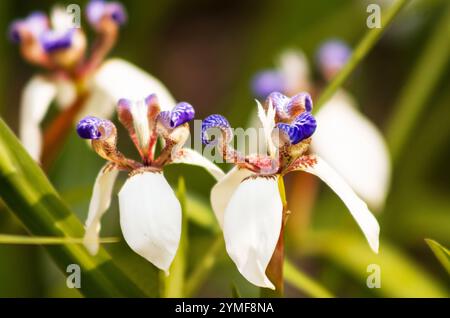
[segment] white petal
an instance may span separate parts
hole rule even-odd
[[[387,147],[379,130],[366,118],[355,109],[353,100],[341,90],[317,113],[317,129],[313,137],[312,150],[326,160],[351,186],[370,206],[377,210],[383,207],[389,186],[391,166]]]
[[[268,105],[267,114],[259,101],[256,99],[258,110],[258,116],[260,120],[262,127],[264,131],[265,143],[267,145],[270,156],[275,156],[276,152],[276,148],[272,140],[272,132],[275,127],[275,109],[270,100]]]
[[[172,159],[172,163],[181,163],[198,166],[202,167],[208,171],[216,180],[220,180],[226,175],[221,169],[208,159],[206,158],[196,151],[188,148],[184,148],[179,150],[176,156]]]
[[[226,250],[236,265],[241,274],[249,281],[257,286],[274,289],[274,286],[267,277],[265,272],[275,249],[281,231],[282,213],[282,204],[278,188],[278,183],[276,177],[258,177],[244,180],[235,191],[225,211],[223,229],[226,246]]]
[[[142,100],[152,93],[156,93],[162,110],[171,110],[176,103],[174,99],[164,85],[158,80],[132,64],[124,60],[115,58],[107,61],[102,65],[95,75],[91,83],[92,96],[88,99],[84,108],[83,113],[92,115],[102,113],[107,115],[106,118],[110,118],[114,112],[118,99],[125,98],[131,100]]]
[[[100,171],[96,178],[90,203],[88,215],[85,226],[84,244],[91,254],[95,255],[98,251],[99,245],[99,234],[101,227],[101,218],[109,207],[111,201],[111,197],[115,181],[117,177],[119,170],[111,167],[110,164],[106,164]]]
[[[380,230],[379,225],[376,219],[370,211],[367,206],[354,192],[341,176],[335,171],[322,159],[318,156],[316,156],[317,162],[314,166],[300,169],[317,176],[329,186],[341,199],[347,207],[355,220],[357,222],[365,236],[370,246],[375,253],[378,253],[379,243],[379,232]]]
[[[56,88],[55,84],[42,76],[34,76],[27,84],[24,89],[22,95],[21,100],[19,136],[24,146],[32,157],[38,162],[41,154],[42,140],[40,125],[52,101],[56,95]]]
[[[280,70],[286,82],[286,93],[289,95],[293,95],[301,91],[308,91],[310,88],[310,73],[309,64],[307,59],[304,53],[300,50],[289,49],[283,52],[280,57],[278,62]]]
[[[212,207],[221,228],[223,227],[224,212],[234,192],[243,180],[254,173],[249,170],[245,169],[241,169],[234,167],[219,181],[215,184],[211,190],[210,197]]]
[[[119,193],[120,217],[120,223],[124,237],[129,246],[138,254],[145,258],[153,264],[167,273],[171,263],[176,253],[179,244],[181,232],[181,207],[179,202],[170,186],[164,177],[162,173],[145,172],[132,175],[126,182]]]
[[[133,119],[134,130],[139,144],[140,148],[145,150],[149,148],[150,136],[151,135],[147,113],[149,109],[143,99],[136,101],[132,101],[130,107],[130,112]]]

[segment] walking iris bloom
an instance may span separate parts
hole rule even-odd
[[[181,209],[180,204],[162,173],[164,165],[182,163],[204,167],[218,180],[224,176],[222,170],[193,150],[182,147],[189,136],[189,127],[188,122],[194,118],[195,110],[190,104],[183,102],[176,105],[170,110],[161,106],[156,95],[152,94],[143,100],[135,101],[120,99],[118,103],[118,114],[119,120],[127,130],[141,157],[140,162],[127,158],[116,149],[117,133],[115,125],[108,120],[90,116],[84,118],[77,124],[77,132],[81,138],[90,139],[93,149],[108,162],[101,170],[95,182],[86,225],[85,245],[93,255],[98,251],[99,243],[100,219],[109,206],[114,183],[119,171],[126,171],[129,176],[119,193],[120,223],[125,240],[134,251],[167,273],[178,248],[181,230]],[[164,146],[157,158],[155,158],[155,148],[158,137],[162,137]]]
[[[242,275],[254,285],[274,289],[274,285],[266,275],[266,269],[273,254],[282,229],[283,207],[278,185],[278,179],[293,171],[303,171],[317,176],[329,186],[342,200],[360,227],[373,251],[378,252],[379,225],[367,206],[353,191],[343,178],[319,156],[308,151],[317,123],[312,114],[312,99],[308,93],[301,93],[289,98],[278,92],[270,93],[264,105],[258,104],[258,114],[264,133],[267,149],[267,153],[244,156],[234,149],[228,144],[233,138],[230,123],[221,115],[211,115],[204,120],[202,127],[202,139],[205,144],[215,143],[218,150],[228,162],[233,162],[236,166],[214,186],[211,192],[211,205],[223,230],[227,251]],[[220,129],[219,137],[211,141],[211,128]],[[347,153],[347,159],[351,160],[352,156]]]
[[[389,189],[390,169],[390,161],[387,146],[379,129],[357,109],[357,103],[348,92],[340,89],[317,111],[316,118],[319,125],[311,146],[314,151],[328,161],[332,167],[336,169],[364,200],[368,202],[370,206],[377,210],[382,209]],[[312,83],[308,61],[304,54],[297,50],[287,50],[281,54],[277,69],[258,74],[253,79],[252,87],[254,94],[259,98],[265,99],[270,91],[279,91],[289,96],[301,90],[313,91],[317,95],[318,87]],[[351,55],[351,50],[343,41],[333,39],[325,42],[320,46],[316,55],[317,66],[324,80],[329,81],[341,70]],[[352,153],[353,161],[348,161],[347,153]],[[272,74],[269,78],[267,74]]]
[[[125,23],[127,18],[125,10],[120,3],[95,0],[89,3],[86,8],[87,20],[95,32],[96,40],[87,54],[87,41],[84,29],[74,24],[74,17],[66,12],[65,8],[55,7],[49,16],[41,12],[34,12],[24,19],[14,21],[9,28],[10,39],[19,46],[21,54],[26,61],[43,69],[44,73],[32,77],[22,92],[19,126],[19,136],[24,146],[36,161],[40,160],[42,149],[41,124],[53,101],[61,111],[76,109],[75,120],[82,118],[88,114],[108,118],[112,116],[117,100],[121,97],[140,98],[150,91],[157,93],[161,101],[166,105],[174,106],[175,102],[165,87],[156,79],[126,61],[115,58],[104,61],[107,55],[116,43],[120,27]]]

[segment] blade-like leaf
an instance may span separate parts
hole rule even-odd
[[[83,226],[76,216],[61,199],[59,195],[50,183],[43,172],[31,158],[5,123],[0,118],[0,196],[17,217],[24,225],[32,235],[39,236],[64,237],[82,237],[84,233]],[[81,292],[86,296],[105,297],[114,297],[125,296],[142,297],[146,294],[113,263],[111,256],[102,247],[96,256],[91,256],[83,246],[75,244],[47,246],[46,248],[64,274],[69,264],[78,264],[82,272]]]
[[[438,260],[442,264],[449,274],[450,274],[450,251],[446,248],[437,242],[431,239],[425,239],[426,242],[435,255]]]
[[[83,244],[83,238],[61,237],[42,237],[44,236],[35,237],[16,235],[6,235],[0,234],[0,244],[6,244],[29,245],[53,245],[76,244]],[[120,238],[111,237],[106,238],[101,238],[100,241],[102,244],[109,243],[115,243],[120,241]]]

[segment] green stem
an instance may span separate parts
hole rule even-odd
[[[424,108],[429,103],[426,103],[436,86],[436,84],[446,70],[446,66],[450,52],[450,5],[447,5],[439,20],[436,24],[416,67],[412,73],[409,80],[402,90],[395,105],[394,110],[387,127],[387,138],[394,163],[397,162],[404,146],[408,139],[413,128]]]
[[[183,177],[179,177],[178,184],[177,196],[182,208],[183,213],[182,222],[182,228],[179,246],[175,257],[170,268],[170,275],[166,277],[163,272],[164,278],[164,290],[162,294],[164,297],[175,298],[179,298],[184,296],[186,264],[187,251],[188,247],[188,229],[187,218],[185,214],[186,208],[186,191],[185,182]]]
[[[66,205],[52,186],[42,171],[29,155],[1,118],[0,121],[0,196],[32,235],[73,238],[82,237],[84,233],[84,228],[76,216]],[[61,270],[65,273],[68,265],[77,263],[81,269],[81,291],[85,296],[108,297],[130,296],[139,297],[145,296],[144,292],[121,271],[113,262],[110,255],[101,247],[97,256],[91,256],[83,246],[77,244],[55,245],[45,247]]]
[[[388,10],[381,15],[383,24],[382,28],[374,28],[369,30],[354,50],[352,55],[346,64],[321,94],[314,108],[316,112],[328,101],[352,73],[359,64],[367,55],[375,45],[379,39],[400,11],[408,2],[407,0],[397,0]]]

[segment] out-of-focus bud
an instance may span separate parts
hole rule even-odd
[[[342,41],[334,39],[324,42],[320,47],[317,53],[317,63],[320,70],[323,76],[327,80],[329,80],[337,74],[342,68],[346,63],[351,56],[352,52],[348,45]]]
[[[126,12],[124,8],[121,3],[115,2],[108,2],[101,0],[93,0],[89,2],[87,7],[86,12],[87,19],[93,28],[99,32],[102,32],[112,27],[116,28],[126,22],[127,18]]]
[[[275,92],[273,91],[280,92],[284,92],[285,84],[284,78],[280,72],[276,70],[266,70],[258,73],[253,77],[252,84],[252,89],[253,93],[257,98],[266,99],[270,93]]]

